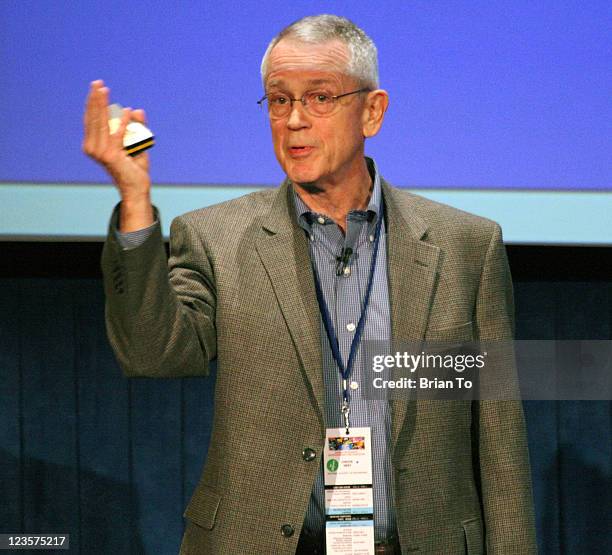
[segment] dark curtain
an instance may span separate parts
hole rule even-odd
[[[49,256],[45,272],[34,272],[14,254],[18,246],[3,258],[15,264],[0,274],[0,533],[20,531],[70,533],[71,552],[87,554],[136,553],[177,554],[183,529],[182,512],[197,481],[207,452],[214,405],[214,376],[210,379],[156,380],[123,378],[106,340],[103,317],[103,291],[97,268],[98,246],[85,247],[85,255],[78,249],[64,262],[78,269],[73,272]],[[540,550],[542,554],[612,553],[612,533],[610,525],[612,439],[610,402],[525,402],[533,477]],[[519,262],[514,263],[517,316],[517,339],[609,339],[612,335],[612,280],[556,281],[521,270]],[[73,277],[83,274],[79,256],[96,260],[88,277]],[[70,248],[58,246],[59,252],[70,253]],[[52,247],[37,247],[48,254]]]

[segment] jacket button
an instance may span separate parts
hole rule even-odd
[[[315,459],[316,457],[316,451],[311,448],[304,448],[302,452],[302,457],[304,461],[311,461]]]
[[[281,527],[281,532],[283,536],[287,538],[291,537],[294,533],[294,528],[292,525],[288,524],[283,524]]]

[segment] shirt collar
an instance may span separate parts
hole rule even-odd
[[[373,181],[373,187],[369,202],[366,210],[370,224],[374,226],[381,211],[382,189],[380,179],[380,175],[375,161],[371,158],[365,156],[368,171]],[[294,200],[296,213],[299,225],[310,234],[313,218],[318,215],[313,212],[304,202],[297,193],[292,185],[292,189]],[[360,212],[352,209],[349,214],[353,212]]]

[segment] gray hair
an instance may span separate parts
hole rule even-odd
[[[261,62],[261,76],[264,86],[270,52],[279,41],[284,38],[292,38],[305,43],[314,43],[318,44],[334,40],[340,40],[347,45],[349,56],[347,74],[359,80],[362,85],[374,89],[379,87],[377,50],[374,43],[363,30],[346,18],[333,15],[321,15],[304,17],[284,28],[269,44]]]

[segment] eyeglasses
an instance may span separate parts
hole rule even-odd
[[[269,115],[271,119],[281,119],[286,117],[292,112],[293,102],[301,102],[305,110],[312,116],[326,116],[332,113],[337,105],[337,100],[343,97],[364,92],[368,92],[372,89],[366,88],[361,89],[337,95],[329,95],[328,93],[319,91],[308,92],[298,99],[292,98],[282,93],[272,93],[264,96],[256,102],[261,106],[267,101]]]

